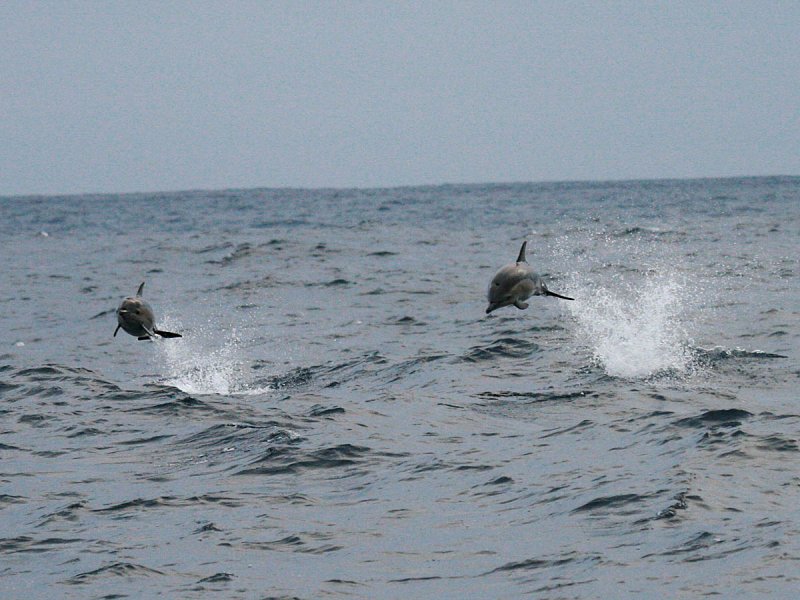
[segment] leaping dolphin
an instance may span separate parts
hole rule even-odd
[[[151,306],[141,297],[145,283],[142,282],[134,297],[126,297],[122,302],[116,312],[118,325],[113,334],[115,337],[120,328],[129,334],[136,337],[140,340],[149,340],[159,336],[165,338],[177,338],[183,335],[156,329],[154,316]]]
[[[502,307],[513,305],[520,309],[527,309],[529,304],[524,301],[533,295],[539,295],[552,296],[567,300],[574,300],[573,298],[567,297],[548,290],[544,280],[537,274],[533,270],[526,261],[525,253],[527,241],[523,241],[516,263],[509,263],[497,271],[489,286],[487,295],[489,304],[486,310],[486,315]]]

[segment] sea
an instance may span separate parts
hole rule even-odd
[[[427,186],[384,189],[258,189],[0,199],[0,598],[7,599],[97,598],[383,599],[798,598],[800,580],[800,177]],[[486,316],[486,289],[496,270],[514,260],[526,239],[528,261],[564,299],[532,296],[526,311],[509,306]],[[159,328],[179,332],[183,338],[141,341],[116,329],[116,307],[143,282]]]

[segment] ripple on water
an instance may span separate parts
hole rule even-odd
[[[598,497],[574,509],[573,513],[589,512],[603,514],[611,511],[611,509],[617,509],[631,505],[637,505],[654,496],[651,494],[641,494],[629,493],[609,496],[604,496]],[[639,507],[629,507],[627,512],[635,512]]]
[[[742,597],[792,597],[796,587],[798,426],[795,353],[796,221],[799,178],[788,181],[683,182],[470,186],[361,191],[238,191],[115,198],[0,202],[7,260],[0,262],[7,298],[0,298],[7,351],[0,348],[0,432],[3,592],[61,596],[387,598],[399,597],[594,598],[612,593],[625,598],[719,595],[721,582]],[[483,296],[505,237],[530,238],[535,227],[537,268],[550,270],[553,289],[577,298],[574,302],[537,299],[527,311],[509,309],[485,318]],[[184,333],[181,339],[149,344],[109,337],[117,292],[148,273],[157,285],[160,325]],[[29,241],[53,212],[70,215],[48,238]],[[167,213],[167,220],[142,223],[142,206]],[[768,207],[769,218],[737,212],[738,206]],[[64,299],[77,295],[72,318],[63,319]]]
[[[273,475],[294,474],[308,470],[348,468],[364,463],[371,452],[371,448],[349,444],[340,444],[317,450],[308,451],[297,448],[283,447],[284,448],[272,447],[249,463],[249,467],[236,472],[235,475]]]
[[[539,350],[539,346],[534,342],[520,338],[508,337],[495,340],[487,345],[472,347],[468,353],[463,356],[463,360],[469,362],[478,362],[494,360],[501,358],[525,358]]]
[[[742,409],[731,408],[727,409],[718,409],[705,411],[695,416],[682,418],[674,421],[674,425],[682,427],[730,426],[740,426],[741,422],[750,418],[754,414]]]
[[[140,578],[147,578],[157,575],[161,576],[166,574],[164,572],[135,563],[125,562],[114,562],[93,570],[77,574],[64,582],[69,584],[80,585],[92,583],[100,579],[109,578],[123,578],[127,579]]]

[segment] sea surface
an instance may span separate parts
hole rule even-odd
[[[705,180],[445,186],[365,190],[269,189],[0,199],[0,598],[7,599],[96,598],[551,598],[797,598],[800,579],[800,177]],[[531,297],[529,309],[505,308],[485,316],[487,286],[497,268],[515,260],[522,240],[528,240],[528,259],[555,291],[576,298]],[[160,328],[181,332],[184,338],[142,342],[116,329],[115,308],[143,282]]]

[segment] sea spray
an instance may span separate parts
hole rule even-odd
[[[571,317],[576,341],[590,352],[593,361],[610,376],[636,379],[671,374],[683,375],[694,369],[694,356],[691,350],[690,331],[703,295],[694,275],[683,266],[684,258],[669,242],[667,232],[650,228],[628,226],[621,230],[615,226],[598,230],[592,228],[575,230],[553,242],[549,251],[554,273],[563,273],[564,289],[575,301],[562,303],[563,310]]]
[[[677,277],[668,275],[647,275],[643,281],[626,283],[620,287],[610,288],[597,286],[583,289],[579,295],[579,300],[567,304],[566,308],[574,319],[578,335],[592,352],[593,358],[609,376],[627,378],[644,378],[667,372],[685,372],[690,365],[691,355],[688,345],[688,333],[681,319],[684,312],[683,293],[685,285],[680,283]]]
[[[251,374],[246,364],[247,359],[244,350],[246,344],[237,328],[224,328],[218,323],[209,322],[185,334],[182,339],[176,340],[159,341],[157,347],[164,375],[164,382],[191,394],[241,395],[254,394],[268,392],[268,388],[253,385]]]

